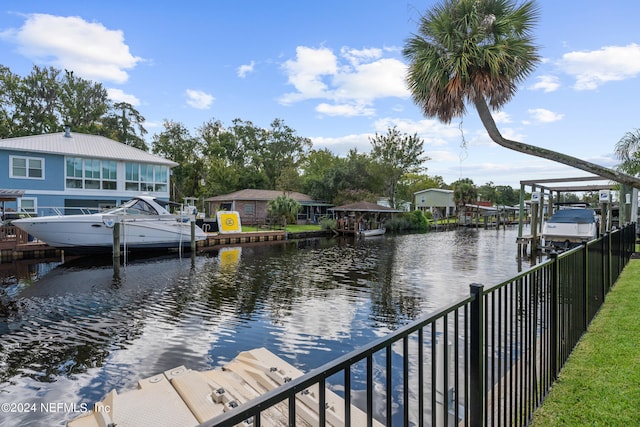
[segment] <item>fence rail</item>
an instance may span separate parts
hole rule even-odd
[[[487,288],[480,284],[471,284],[469,297],[436,312],[364,347],[349,353],[224,414],[201,424],[200,427],[229,426],[239,424],[260,427],[266,413],[272,420],[274,411],[285,425],[297,425],[302,403],[295,397],[307,393],[310,387],[318,385],[317,407],[311,409],[318,413],[318,425],[327,423],[326,386],[344,398],[344,425],[351,426],[351,406],[356,405],[367,413],[367,425],[499,426],[526,425],[544,398],[573,349],[602,304],[606,295],[635,249],[635,223],[566,252],[552,255],[549,260],[503,283]]]

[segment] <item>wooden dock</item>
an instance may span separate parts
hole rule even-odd
[[[14,232],[10,235],[0,235],[0,262],[6,262],[23,259],[36,259],[48,257],[59,256],[64,252],[62,250],[51,247],[44,243],[39,241],[28,241],[27,234],[13,227]],[[262,231],[252,232],[230,233],[225,234],[219,233],[207,233],[207,239],[196,242],[196,246],[197,250],[217,249],[222,246],[246,243],[280,241],[287,239],[287,233],[283,230],[277,230],[273,231]]]
[[[286,240],[286,232],[283,230],[277,230],[273,231],[261,231],[251,232],[229,233],[207,233],[207,239],[197,242],[197,248],[234,244],[260,242],[264,242],[282,240]]]
[[[241,352],[236,358],[221,368],[203,372],[191,370],[181,366],[152,377],[138,381],[137,389],[120,394],[113,390],[102,401],[95,404],[92,412],[68,423],[68,427],[93,427],[115,425],[119,427],[183,427],[196,426],[215,417],[240,406],[261,395],[303,375],[303,373],[264,348]],[[319,424],[318,410],[319,404],[318,385],[310,388],[307,393],[299,393],[296,398],[296,426],[315,426]],[[345,426],[344,400],[333,392],[326,389],[326,414],[327,426]],[[287,425],[288,400],[263,412],[260,421],[262,426],[276,426]],[[366,414],[356,407],[351,407],[351,425],[360,426],[368,424]],[[383,425],[374,420],[374,427]]]

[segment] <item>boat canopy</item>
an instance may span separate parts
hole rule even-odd
[[[595,213],[593,209],[563,209],[556,212],[547,222],[552,223],[596,223]]]

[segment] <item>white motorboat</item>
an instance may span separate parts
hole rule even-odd
[[[386,230],[383,226],[379,228],[373,229],[368,229],[359,231],[359,235],[363,237],[379,236],[385,234]]]
[[[588,208],[568,208],[559,210],[549,218],[543,226],[542,236],[545,241],[545,245],[557,248],[566,249],[579,244],[596,238],[598,231],[598,224],[594,209]]]
[[[63,249],[67,252],[80,254],[102,252],[110,252],[113,248],[114,237],[113,230],[115,223],[120,223],[120,245],[127,250],[176,248],[181,247],[189,247],[191,243],[191,225],[188,217],[172,215],[165,207],[168,203],[149,196],[143,195],[135,197],[119,207],[99,213],[80,215],[64,215],[37,217],[14,220],[13,224],[29,234],[53,247]],[[197,226],[195,226],[195,240],[205,240],[206,234]]]

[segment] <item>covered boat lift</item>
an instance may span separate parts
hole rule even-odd
[[[518,245],[518,253],[526,252],[527,245],[531,245],[531,254],[535,253],[539,244],[544,216],[544,208],[545,199],[548,203],[547,211],[550,216],[553,212],[554,198],[559,204],[562,193],[573,192],[607,192],[620,188],[620,223],[633,222],[637,221],[638,201],[638,190],[629,186],[613,183],[599,176],[593,175],[591,176],[529,180],[520,180],[520,201],[518,235],[517,241]],[[531,234],[523,235],[523,226],[525,218],[525,202],[524,198],[526,187],[530,187],[532,195],[531,206]],[[610,229],[611,223],[611,207],[610,198],[601,204],[602,219],[601,224],[601,234]],[[592,182],[592,184],[576,184],[576,183]]]
[[[397,213],[402,213],[403,211],[372,203],[363,201],[331,208],[327,209],[334,212],[334,217],[336,220],[336,231],[341,234],[352,234],[356,235],[365,230],[374,230],[382,227],[385,220]]]

